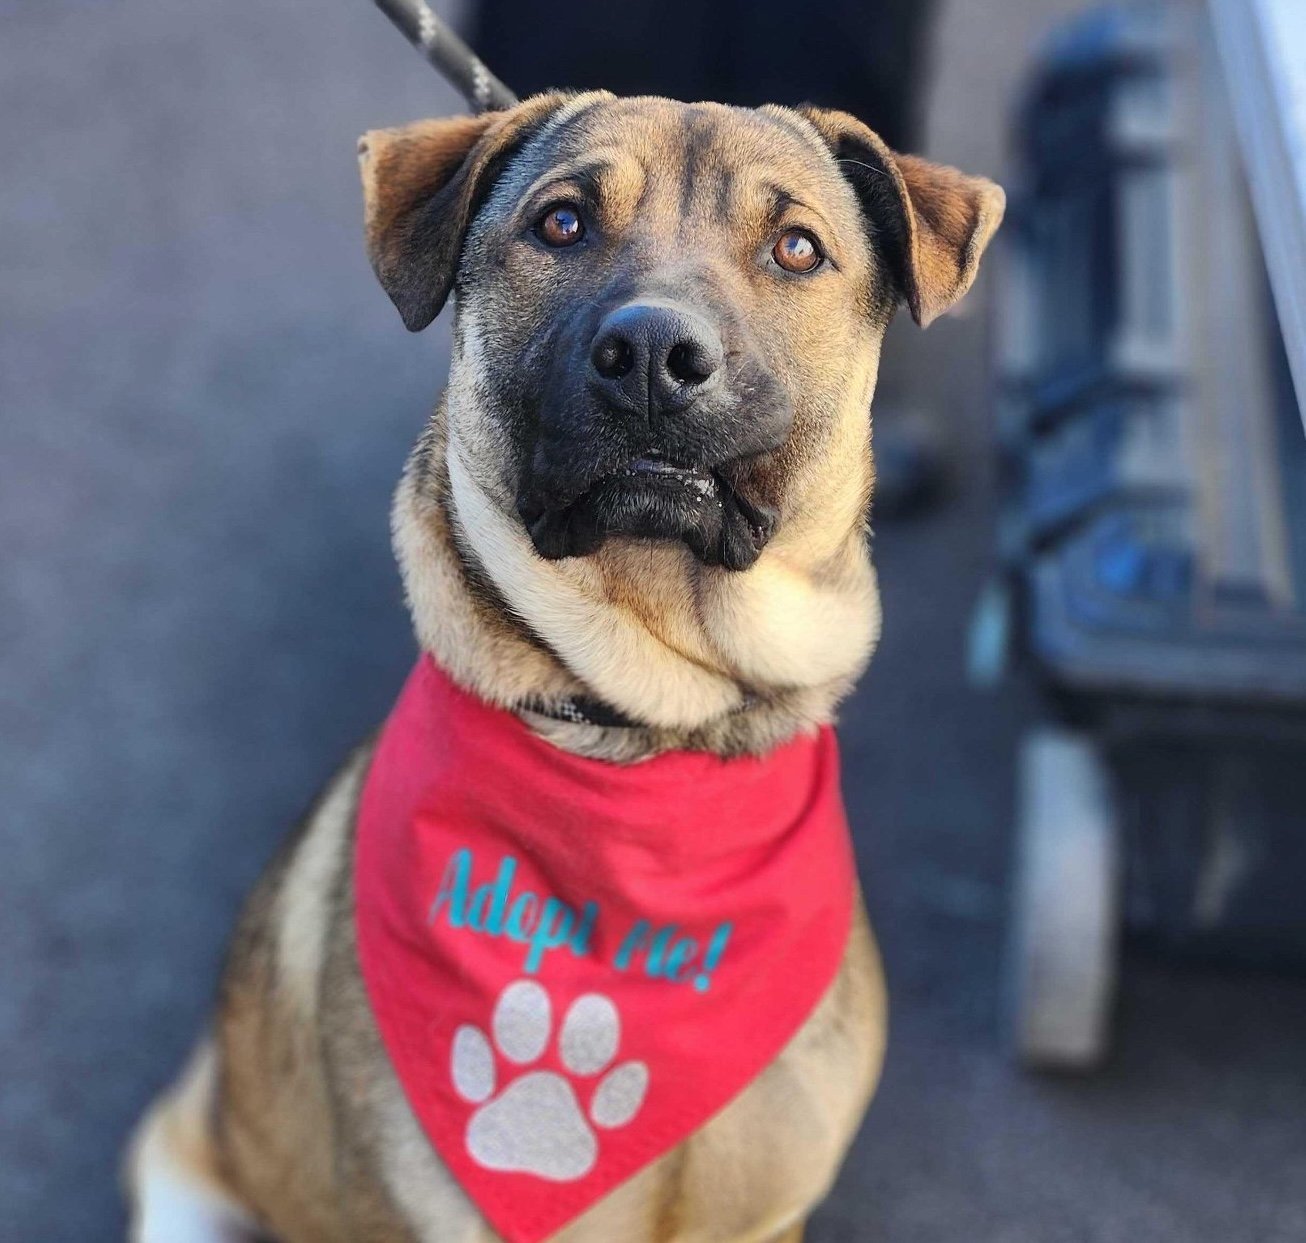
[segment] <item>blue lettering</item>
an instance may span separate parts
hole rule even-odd
[[[428,924],[434,924],[441,913],[441,907],[447,904],[447,919],[450,927],[461,928],[466,920],[467,902],[472,863],[471,850],[459,849],[451,858],[445,869],[439,890],[428,912]]]
[[[526,974],[533,974],[537,971],[545,953],[566,943],[571,932],[574,918],[567,904],[556,898],[550,898],[545,901],[543,910],[531,940],[531,947],[524,964]]]

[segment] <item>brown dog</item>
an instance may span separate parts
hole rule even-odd
[[[828,719],[867,662],[878,632],[878,597],[865,539],[873,476],[869,412],[883,333],[899,302],[923,325],[965,293],[1004,208],[998,186],[890,150],[852,116],[813,109],[745,109],[596,94],[537,96],[506,112],[373,132],[360,143],[370,257],[410,330],[425,328],[456,288],[455,350],[447,392],[412,455],[395,499],[392,528],[419,642],[460,685],[520,716],[561,749],[628,763],[674,748],[757,754]],[[287,1242],[494,1239],[426,1140],[387,1061],[363,987],[356,953],[351,844],[370,743],[344,766],[251,897],[234,940],[214,1025],[178,1084],[143,1121],[130,1158],[135,1238],[143,1243],[201,1243],[270,1235]],[[582,1242],[795,1240],[833,1179],[879,1075],[886,1012],[878,961],[864,917],[858,917],[835,983],[777,1060],[704,1127],[583,1214],[558,1237]],[[597,701],[602,711],[556,711]]]

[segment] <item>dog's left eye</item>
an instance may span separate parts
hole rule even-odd
[[[786,271],[797,273],[806,273],[812,271],[822,263],[824,257],[815,239],[803,229],[790,229],[779,238],[772,249],[772,256],[777,264]]]
[[[578,211],[567,205],[558,204],[548,208],[536,225],[535,232],[547,245],[556,248],[568,247],[581,240],[585,232],[584,224]]]

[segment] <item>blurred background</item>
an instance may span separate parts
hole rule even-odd
[[[1291,372],[1306,380],[1303,119],[1306,8],[1296,0],[1091,6],[1080,0],[830,0],[807,11],[756,3],[574,5],[563,12],[488,0],[480,9],[442,7],[511,86],[599,85],[750,102],[811,100],[856,111],[897,144],[1002,180],[1013,196],[1009,223],[973,294],[926,335],[899,321],[887,342],[875,430],[887,481],[874,535],[886,609],[882,647],[842,720],[847,792],[868,899],[891,979],[892,1033],[883,1087],[832,1197],[813,1222],[812,1243],[1299,1243],[1306,1235],[1306,625],[1306,451]],[[420,338],[406,334],[363,259],[354,140],[363,130],[463,108],[368,3],[200,6],[48,0],[0,16],[0,919],[0,1238],[55,1243],[122,1237],[116,1170],[125,1133],[203,1024],[236,906],[284,833],[349,746],[384,714],[414,654],[386,532],[389,491],[443,381],[448,317]]]

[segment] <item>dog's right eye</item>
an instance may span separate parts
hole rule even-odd
[[[538,237],[549,246],[556,248],[568,247],[581,240],[585,232],[584,224],[578,211],[570,206],[562,204],[556,204],[547,209],[536,225],[535,230]]]

